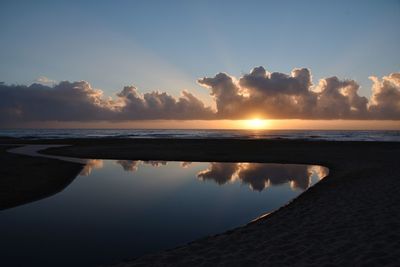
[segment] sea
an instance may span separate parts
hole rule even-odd
[[[391,141],[400,142],[400,130],[219,130],[211,129],[213,130],[167,129],[0,129],[0,137],[8,137],[32,139],[52,139],[75,138],[158,138],[163,139],[167,138],[188,139],[278,139],[301,140],[319,140],[342,141]]]

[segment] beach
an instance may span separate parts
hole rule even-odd
[[[15,145],[0,145],[0,178],[0,210],[14,207],[37,200],[53,195],[61,191],[69,185],[80,171],[84,165],[51,159],[18,155],[6,152],[8,150],[15,147]]]
[[[378,1],[254,1],[53,1],[0,1],[1,12],[0,78],[0,265],[9,267],[182,266],[301,266],[400,266],[400,31],[400,0]]]
[[[248,224],[214,236],[208,236],[173,249],[149,254],[118,264],[118,266],[252,266],[260,265],[277,266],[291,265],[302,266],[339,266],[348,265],[395,266],[399,264],[400,252],[400,188],[398,156],[400,152],[400,142],[346,142],[324,141],[284,140],[170,139],[127,139],[101,138],[42,140],[33,140],[8,138],[0,140],[1,144],[26,144],[31,143],[72,145],[67,147],[47,149],[44,153],[55,155],[97,159],[164,160],[189,161],[255,162],[310,164],[322,165],[329,168],[329,175],[290,203],[268,215]],[[57,160],[14,155],[10,156],[2,147],[2,173],[10,177],[18,177],[19,184],[46,177],[57,177],[60,183],[54,184],[43,182],[38,194],[19,199],[4,207],[11,207],[56,193],[69,184],[80,170],[82,165]],[[15,183],[14,181],[1,181],[5,184]]]

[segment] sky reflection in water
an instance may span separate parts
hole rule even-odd
[[[91,266],[116,262],[149,252],[176,246],[200,237],[221,232],[245,224],[264,213],[270,212],[282,206],[313,184],[327,175],[328,170],[320,166],[285,164],[181,162],[114,160],[90,160],[79,176],[63,191],[51,197],[22,206],[0,212],[0,245],[5,263],[48,266]]]

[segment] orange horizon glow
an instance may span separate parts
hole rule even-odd
[[[129,129],[219,129],[224,129],[231,130],[235,129],[244,130],[330,130],[400,130],[400,121],[392,120],[312,120],[290,119],[282,119],[280,120],[255,118],[247,120],[149,120],[122,122],[54,122],[36,122],[26,123],[21,126],[16,125],[9,128],[82,128],[99,128],[110,129],[114,128]]]
[[[243,123],[243,128],[246,129],[266,129],[269,125],[269,120],[265,120],[257,118],[252,119],[246,120]]]

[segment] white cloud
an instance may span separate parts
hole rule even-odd
[[[37,83],[39,83],[43,85],[47,85],[51,86],[56,84],[57,82],[57,81],[50,79],[49,78],[44,76],[42,76],[38,77],[35,81]]]

